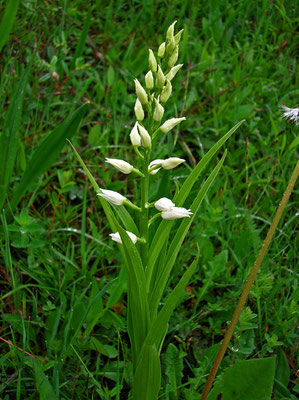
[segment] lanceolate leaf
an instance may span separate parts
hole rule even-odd
[[[161,376],[161,370],[159,356],[157,349],[154,345],[145,345],[142,350],[136,370],[134,377],[133,384],[133,396],[134,400],[152,400],[156,399],[160,388]]]
[[[181,247],[183,241],[188,231],[191,224],[196,216],[199,209],[201,203],[208,190],[212,184],[218,173],[220,169],[223,164],[227,152],[225,152],[221,159],[201,188],[191,206],[193,214],[191,218],[185,218],[181,223],[179,228],[176,233],[170,246],[169,250],[165,259],[167,260],[166,265],[153,264],[153,268],[157,268],[160,273],[159,277],[155,282],[155,286],[151,281],[150,287],[152,290],[150,291],[151,295],[150,300],[150,312],[155,313],[159,303],[168,279],[175,261],[178,253]],[[148,269],[150,266],[148,264]],[[149,276],[152,274],[148,274]]]
[[[238,123],[217,142],[208,152],[202,159],[195,168],[186,180],[182,186],[180,190],[175,196],[173,200],[176,206],[182,206],[184,202],[201,173],[221,147],[229,138],[239,127],[244,121],[244,120]],[[151,244],[149,252],[148,269],[150,273],[154,263],[155,263],[158,256],[173,224],[173,221],[166,221],[162,220],[156,232]]]
[[[43,140],[33,154],[29,162],[22,178],[15,190],[11,202],[11,208],[14,210],[25,193],[39,176],[40,176],[54,163],[66,142],[66,139],[72,137],[78,130],[80,122],[87,105],[87,103],[79,108]]]
[[[150,322],[150,317],[146,292],[145,275],[144,270],[140,256],[135,246],[123,228],[119,224],[117,228],[122,240],[125,256],[125,260],[127,272],[129,307],[133,313],[130,314],[129,321],[129,331],[134,337],[134,341],[131,343],[135,345],[133,356],[133,361],[135,368],[136,366],[137,356],[139,356],[147,333]]]
[[[198,262],[198,256],[192,263],[191,265],[184,274],[176,286],[168,297],[164,305],[158,314],[156,318],[152,324],[148,334],[146,338],[146,344],[154,344],[159,350],[160,348],[166,332],[169,319],[178,301],[194,272]]]

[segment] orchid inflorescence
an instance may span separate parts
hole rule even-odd
[[[167,133],[180,123],[186,119],[185,117],[169,119],[162,123],[165,105],[172,93],[172,86],[171,82],[182,66],[182,64],[175,65],[177,61],[179,44],[183,30],[174,35],[174,28],[176,21],[168,28],[166,35],[166,41],[159,46],[156,59],[154,52],[150,49],[148,60],[150,69],[145,76],[145,87],[135,78],[135,88],[137,97],[134,108],[136,121],[130,133],[130,140],[136,153],[141,159],[143,164],[141,169],[136,168],[128,162],[120,159],[106,158],[106,162],[124,174],[129,174],[134,173],[141,177],[142,182],[141,205],[139,208],[125,197],[117,192],[109,190],[100,189],[97,194],[112,204],[117,206],[124,205],[132,208],[146,215],[149,226],[150,222],[148,216],[148,209],[153,206],[160,212],[159,214],[163,219],[168,220],[190,217],[192,214],[191,210],[176,206],[171,200],[164,197],[152,203],[148,204],[149,177],[156,174],[160,169],[169,170],[176,167],[186,160],[175,157],[163,159],[150,160],[150,156],[152,148],[152,144],[154,140],[160,132]],[[139,238],[131,232],[127,231],[128,235],[133,242],[140,241],[145,243],[147,234],[147,228],[141,227],[140,233],[143,237]],[[120,235],[117,232],[110,234],[112,239],[118,243],[122,243]]]

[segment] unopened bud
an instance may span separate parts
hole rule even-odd
[[[171,130],[177,125],[181,122],[187,118],[183,117],[181,118],[173,118],[166,121],[164,123],[160,128],[160,130],[164,133],[166,133]]]
[[[137,97],[134,108],[134,110],[136,118],[138,121],[142,121],[144,118],[144,111],[142,105]]]
[[[176,46],[177,45],[178,45],[181,39],[181,36],[184,30],[183,28],[182,30],[180,30],[174,37]]]
[[[106,162],[110,164],[114,167],[120,171],[125,174],[129,174],[133,171],[134,167],[130,164],[127,162],[123,160],[117,159],[106,158]]]
[[[149,148],[151,147],[151,138],[148,132],[142,125],[138,124],[138,128],[140,133],[141,138],[141,142],[144,147]]]
[[[131,142],[133,146],[140,146],[141,144],[141,138],[138,131],[138,123],[136,122],[132,130],[131,129],[130,138]],[[139,101],[138,98],[137,101]]]
[[[174,25],[175,25],[177,21],[174,21],[169,27],[167,30],[166,35],[166,39],[170,40],[173,37],[174,33]]]
[[[178,45],[176,45],[176,46],[168,61],[168,65],[171,69],[174,66],[177,61],[178,57]]]
[[[180,158],[175,157],[171,157],[169,158],[164,160],[162,164],[162,168],[166,170],[172,169],[184,162],[185,162],[185,160]]]
[[[169,39],[166,45],[166,52],[167,54],[171,54],[173,51],[175,47],[175,40],[173,35],[170,40]]]
[[[172,87],[171,83],[167,78],[166,85],[163,89],[161,93],[160,98],[161,102],[166,103],[169,98],[172,92]]]
[[[139,79],[134,79],[136,92],[138,98],[142,105],[143,104],[147,104],[148,102],[148,97],[146,92],[138,80]]]
[[[164,108],[163,107],[155,97],[154,102],[155,100],[155,106],[153,115],[153,119],[158,122],[160,122],[162,120],[164,112]]]
[[[166,45],[164,41],[159,47],[158,50],[158,54],[157,52],[158,57],[162,58],[164,56],[165,52],[165,47]]]
[[[149,65],[152,72],[156,72],[157,70],[157,62],[153,52],[150,48],[149,50]]]
[[[156,80],[156,84],[157,88],[162,89],[164,85],[165,79],[165,77],[162,70],[161,69],[159,65],[158,66],[158,70]]]
[[[175,76],[179,70],[180,70],[183,65],[184,64],[179,64],[175,66],[171,68],[171,69],[165,77],[167,79],[171,81]]]
[[[153,86],[154,84],[152,71],[149,71],[145,76],[145,84],[147,89],[153,89]]]

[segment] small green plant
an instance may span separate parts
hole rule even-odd
[[[172,93],[172,82],[182,65],[177,63],[182,30],[174,34],[175,21],[167,30],[165,42],[160,45],[156,57],[153,51],[149,50],[149,64],[150,70],[146,73],[144,86],[135,78],[135,86],[137,97],[134,108],[136,120],[130,134],[130,139],[137,156],[133,165],[125,160],[106,158],[106,162],[121,172],[139,180],[140,190],[139,200],[132,202],[118,192],[100,188],[74,148],[74,150],[80,162],[96,191],[112,230],[111,237],[118,245],[126,268],[128,288],[128,301],[127,324],[130,341],[133,370],[132,387],[132,395],[134,400],[156,399],[160,388],[161,377],[160,354],[163,342],[168,329],[168,321],[189,280],[197,267],[197,257],[182,274],[181,278],[168,297],[162,302],[163,293],[171,280],[171,273],[179,251],[190,226],[196,215],[203,199],[218,173],[225,159],[226,151],[211,173],[202,185],[193,201],[188,200],[189,193],[204,169],[226,141],[244,121],[237,124],[214,145],[193,170],[180,188],[177,186],[175,196],[171,199],[164,197],[157,199],[151,199],[151,182],[159,176],[159,170],[171,170],[186,161],[176,157],[152,160],[151,156],[152,150],[164,137],[186,118],[172,118],[162,122],[166,104]],[[171,237],[171,229],[178,218],[183,220],[176,228],[175,234]],[[151,229],[152,224],[158,228]],[[188,204],[189,208],[184,207]],[[127,210],[131,211],[132,215]]]

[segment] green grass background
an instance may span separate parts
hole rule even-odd
[[[175,156],[187,159],[185,166],[163,174],[162,181],[155,180],[150,197],[156,200],[157,194],[174,195],[174,180],[181,184],[195,164],[218,139],[242,118],[247,120],[227,143],[228,155],[223,168],[204,203],[178,258],[169,291],[200,247],[200,261],[197,271],[172,319],[162,353],[163,383],[160,394],[163,399],[197,399],[247,275],[265,236],[297,159],[298,128],[282,119],[279,104],[295,107],[298,102],[298,6],[296,1],[141,1],[23,0],[19,6],[11,34],[1,53],[0,88],[0,130],[3,125],[14,88],[33,55],[33,63],[25,93],[16,163],[9,191],[9,195],[20,179],[32,154],[41,141],[80,105],[89,102],[79,131],[72,140],[101,186],[121,193],[133,200],[138,190],[138,182],[116,172],[103,163],[106,156],[134,161],[128,135],[134,123],[134,78],[141,80],[148,69],[147,61],[148,47],[156,51],[171,23],[177,19],[177,29],[184,28],[178,61],[185,65],[174,80],[173,95],[167,104],[166,117],[186,116],[187,120],[154,149],[153,158]],[[39,391],[41,398],[80,399],[127,399],[130,382],[130,356],[126,326],[126,285],[120,257],[108,235],[110,230],[96,199],[68,144],[54,164],[27,192],[11,220],[7,220],[9,239],[0,234],[1,337],[45,360],[42,364],[0,340],[0,399],[35,399]],[[296,249],[298,238],[296,227],[297,191],[290,199],[241,319],[223,366],[251,357],[277,356],[276,378],[283,386],[275,385],[273,399],[291,399],[299,389],[295,386],[297,298]],[[3,17],[6,1],[0,1],[0,12]]]

